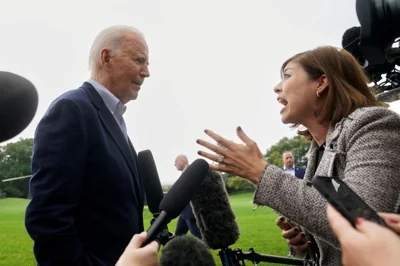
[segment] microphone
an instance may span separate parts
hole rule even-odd
[[[142,180],[145,192],[146,200],[149,210],[154,216],[158,216],[159,212],[159,206],[164,196],[162,188],[156,166],[153,156],[150,150],[146,150],[138,152],[138,162],[140,173]]]
[[[364,68],[368,66],[368,62],[363,55],[359,46],[360,38],[361,27],[351,27],[345,31],[342,37],[342,47],[354,56],[362,67]]]
[[[201,184],[209,169],[208,163],[202,159],[198,159],[189,165],[162,200],[159,206],[160,213],[147,232],[147,237],[142,246],[142,247],[148,244],[154,240],[159,232],[173,219],[177,217],[188,203]]]
[[[343,49],[347,50],[359,63],[364,70],[368,77],[373,81],[377,82],[382,79],[381,75],[387,73],[391,72],[395,67],[395,62],[391,63],[387,61],[381,64],[372,64],[366,59],[366,55],[362,51],[360,45],[360,41],[361,27],[357,26],[349,28],[345,31],[342,37],[342,45]]]
[[[203,266],[215,266],[216,264],[212,255],[210,251],[207,247],[205,243],[199,239],[193,236],[189,235],[184,235],[176,237],[170,241],[168,243],[162,250],[160,261],[160,266],[184,266],[188,265]]]
[[[155,162],[152,154],[150,150],[145,150],[138,153],[138,163],[140,174],[143,184],[145,192],[146,200],[149,211],[153,214],[153,218],[150,221],[150,226],[154,223],[160,212],[159,206],[164,196],[161,185]],[[170,233],[166,224],[160,230],[160,232],[155,238],[161,245],[165,245],[169,240],[173,238],[173,233]]]
[[[200,187],[192,198],[191,202],[198,226],[201,232],[203,239],[211,249],[224,249],[235,243],[238,239],[240,234],[239,227],[235,219],[235,215],[230,204],[228,196],[222,177],[219,173],[209,170]]]
[[[12,138],[22,132],[31,122],[36,112],[38,104],[38,95],[36,89],[32,83],[24,77],[8,72],[0,71],[0,129],[0,142],[2,142]]]

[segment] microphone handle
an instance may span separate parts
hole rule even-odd
[[[165,225],[169,222],[167,213],[165,211],[161,211],[157,218],[148,230],[147,233],[147,237],[146,239],[141,246],[142,247],[143,247],[147,245],[156,239],[157,235],[161,232]]]

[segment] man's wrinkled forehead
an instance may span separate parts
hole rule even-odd
[[[131,32],[126,34],[123,44],[127,46],[127,47],[145,55],[148,56],[148,47],[146,42],[144,38],[140,35],[136,33]]]

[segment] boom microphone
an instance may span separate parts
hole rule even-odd
[[[147,232],[147,237],[142,246],[146,245],[153,241],[160,232],[170,221],[178,216],[200,186],[209,169],[208,163],[202,159],[197,159],[190,165],[189,165],[162,200],[159,207],[160,213],[158,217],[151,226]]]
[[[146,200],[148,207],[151,213],[156,217],[159,213],[159,206],[164,196],[158,173],[153,156],[150,150],[145,150],[138,153],[138,162],[140,173],[142,180],[145,192]]]
[[[351,27],[345,31],[342,37],[342,47],[350,53],[356,58],[360,65],[364,68],[368,65],[368,63],[362,54],[359,44],[360,35],[361,27]]]
[[[215,266],[216,264],[212,255],[210,251],[207,247],[205,243],[199,239],[193,236],[189,235],[181,235],[183,236],[178,236],[173,239],[162,249],[162,253],[160,259],[160,266]]]
[[[345,31],[342,37],[342,47],[354,56],[364,70],[370,80],[378,82],[382,78],[381,76],[382,74],[391,72],[395,66],[395,62],[389,63],[390,62],[385,62],[381,64],[376,64],[372,65],[366,58],[361,49],[360,44],[360,37],[361,27],[351,27]]]
[[[22,132],[31,122],[36,112],[38,104],[38,95],[34,86],[30,81],[23,77],[9,72],[0,71],[0,142],[2,142],[12,138]]]
[[[235,219],[235,215],[231,207],[226,189],[221,175],[216,172],[210,170],[205,178],[197,192],[193,197],[191,201],[193,211],[197,221],[197,224],[200,229],[203,239],[211,249],[222,249],[227,248],[238,240],[240,234],[238,225]]]

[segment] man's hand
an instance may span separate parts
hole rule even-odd
[[[289,221],[282,216],[281,216],[276,220],[276,224],[284,231],[282,231],[282,235],[286,240],[286,241],[290,246],[292,248],[297,252],[295,253],[299,253],[307,249],[310,243],[306,238],[304,233],[300,231],[300,229],[296,226],[292,227]]]
[[[157,259],[157,255],[159,247],[159,245],[155,240],[148,245],[140,249],[140,247],[145,240],[147,235],[147,232],[141,232],[143,233],[134,235],[124,252],[121,256],[116,265],[117,266],[158,266],[159,264]]]

